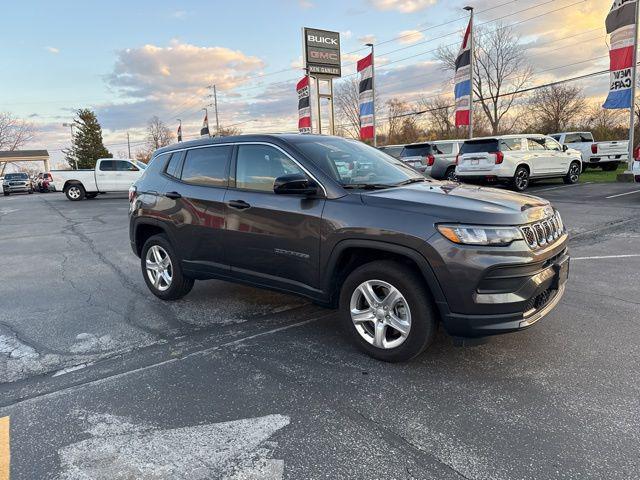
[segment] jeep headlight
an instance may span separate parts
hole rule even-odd
[[[484,226],[462,225],[453,225],[442,224],[437,226],[437,228],[441,234],[449,240],[457,244],[470,245],[503,246],[510,245],[513,241],[523,239],[522,234],[519,228],[515,227],[498,227]]]

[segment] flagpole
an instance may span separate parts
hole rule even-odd
[[[205,111],[205,115],[207,131],[208,137],[211,138],[210,128],[209,127],[208,112],[208,108],[206,107],[202,109]]]
[[[377,132],[376,125],[375,102],[375,70],[374,47],[374,43],[368,43],[365,45],[371,47],[371,56],[372,78],[371,76],[372,82],[372,100],[373,110],[372,114],[373,130],[374,135],[373,138],[373,146],[377,148]]]
[[[634,41],[633,54],[632,74],[631,93],[630,116],[629,146],[628,167],[627,173],[632,173],[634,158],[633,159],[634,148],[635,111],[636,88],[637,60],[638,36],[638,25],[640,8],[638,10],[638,1],[636,0],[635,11]]]
[[[468,133],[469,139],[473,138],[473,102],[474,80],[474,65],[475,61],[474,54],[474,7],[467,6],[463,8],[470,12],[470,39],[469,37],[470,45],[469,44],[470,52],[470,82],[469,105],[469,126]]]

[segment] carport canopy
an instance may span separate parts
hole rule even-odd
[[[9,163],[24,162],[43,162],[44,166],[44,172],[50,171],[49,155],[47,150],[14,150],[12,151],[0,151],[0,176],[4,176],[5,168]]]

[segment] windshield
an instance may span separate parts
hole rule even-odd
[[[5,180],[24,180],[28,179],[28,175],[25,173],[10,173],[5,175]]]
[[[328,175],[344,186],[362,186],[371,185],[390,186],[413,180],[426,180],[422,176],[408,166],[384,153],[359,141],[331,137],[323,138],[301,136],[293,142],[296,147]]]

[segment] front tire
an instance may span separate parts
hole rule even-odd
[[[141,256],[141,267],[144,279],[147,286],[152,293],[159,298],[165,300],[176,300],[182,298],[190,292],[194,284],[194,280],[185,276],[182,270],[180,261],[167,237],[163,234],[159,234],[151,237],[146,241],[142,249]]]
[[[409,267],[393,261],[376,261],[364,265],[354,270],[347,278],[341,288],[339,307],[344,327],[355,344],[362,350],[376,359],[391,362],[401,362],[410,360],[424,351],[433,340],[436,330],[436,316],[429,292],[422,277]]]
[[[67,186],[64,192],[68,200],[73,201],[80,201],[84,199],[86,194],[85,190],[83,186],[79,184],[74,184]]]
[[[567,173],[563,178],[564,184],[574,184],[578,183],[581,172],[581,167],[578,162],[574,162],[570,164],[569,169]]]
[[[530,183],[530,177],[528,168],[524,166],[519,166],[516,170],[513,178],[511,183],[512,189],[518,192],[522,192],[526,190]]]

